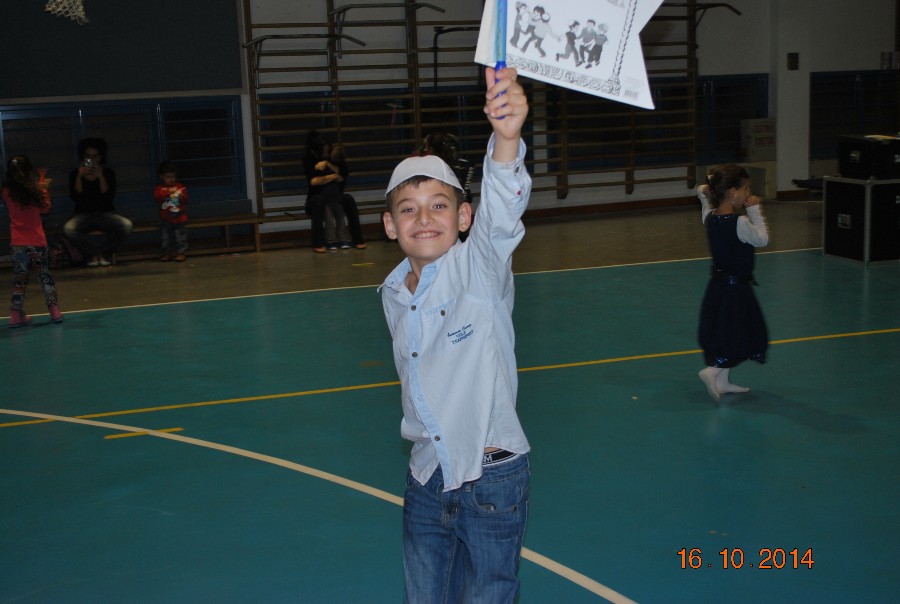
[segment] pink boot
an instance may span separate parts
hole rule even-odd
[[[26,326],[31,323],[31,317],[24,313],[24,311],[15,309],[10,309],[10,315],[8,325],[9,328],[17,328]]]
[[[51,320],[52,323],[62,323],[64,319],[62,314],[57,305],[54,304],[48,307]]]

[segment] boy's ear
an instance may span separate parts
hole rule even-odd
[[[472,207],[470,203],[466,201],[460,203],[458,214],[458,221],[459,229],[462,233],[468,230],[472,223]]]
[[[383,212],[383,222],[386,234],[388,238],[392,240],[396,240],[397,236],[396,231],[391,213],[388,211]]]

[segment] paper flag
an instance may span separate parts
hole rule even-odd
[[[506,65],[517,69],[520,75],[548,83],[648,109],[654,108],[648,82],[639,34],[664,0],[598,0],[588,3],[581,0],[554,0],[544,3],[509,2],[507,13]],[[477,63],[493,67],[496,62],[495,40],[497,29],[496,1],[488,0],[485,5],[475,57]]]

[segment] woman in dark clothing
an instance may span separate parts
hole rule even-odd
[[[344,214],[341,203],[344,177],[339,167],[331,162],[331,145],[324,136],[315,131],[311,131],[308,136],[303,162],[308,188],[305,210],[311,219],[311,227],[313,251],[317,253],[338,249],[340,241],[336,232],[338,225],[344,225]],[[332,220],[327,220],[330,212]]]
[[[78,143],[78,150],[81,161],[80,166],[69,174],[69,193],[74,205],[74,215],[65,223],[63,230],[67,239],[78,249],[89,267],[108,266],[112,263],[115,252],[133,230],[133,223],[128,219],[116,213],[113,202],[116,192],[116,176],[114,171],[106,165],[107,143],[103,138],[85,138]],[[107,236],[98,249],[90,240],[88,234],[95,231],[101,231]]]
[[[350,194],[345,192],[346,185],[349,175],[349,171],[345,152],[342,144],[335,144],[332,148],[330,156],[331,163],[336,166],[343,179],[340,183],[341,194],[341,207],[346,218],[349,229],[353,247],[357,249],[365,249],[367,246],[364,239],[360,222],[358,208],[354,197]]]

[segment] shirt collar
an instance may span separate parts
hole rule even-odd
[[[407,274],[412,270],[411,262],[407,256],[389,275],[378,289],[379,292],[383,287],[388,287],[396,291],[401,291],[405,286]],[[433,274],[438,271],[448,254],[455,253],[458,248],[464,244],[458,240],[451,249],[442,256],[433,262],[425,266],[420,277],[420,287],[430,282],[433,278]]]

